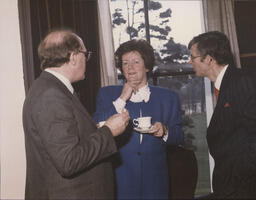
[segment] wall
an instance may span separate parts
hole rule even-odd
[[[25,155],[22,122],[22,105],[25,97],[24,88],[22,64],[21,48],[19,27],[18,14],[18,9],[17,0],[0,0],[0,56],[1,58],[0,91],[1,96],[0,101],[0,132],[1,138],[0,142],[1,152],[1,199],[24,199],[25,171]]]
[[[234,3],[235,7],[234,13],[235,17],[236,27],[238,40],[240,55],[241,63],[243,69],[249,70],[256,78],[256,42],[255,38],[256,32],[256,20],[251,20],[256,18],[256,11],[255,13],[256,5],[256,1],[240,1],[236,0]],[[245,30],[249,30],[250,31],[245,31]]]

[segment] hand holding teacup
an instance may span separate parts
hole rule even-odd
[[[147,133],[150,134],[151,134],[157,137],[163,137],[166,132],[167,127],[160,122],[155,122],[153,126],[151,124],[151,117],[140,117],[138,118],[133,120],[133,124],[136,125],[134,126],[142,130],[148,130]]]
[[[157,137],[163,137],[166,132],[166,128],[167,129],[161,122],[155,122],[155,123],[148,132],[150,134],[152,134]]]

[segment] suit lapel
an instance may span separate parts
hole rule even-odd
[[[60,89],[61,90],[65,93],[68,98],[72,99],[72,100],[74,104],[77,108],[80,111],[85,115],[88,120],[95,124],[87,110],[85,108],[80,101],[77,96],[73,95],[68,89],[60,80],[50,73],[43,71],[41,75],[42,78],[45,78],[49,80],[50,81],[54,82]]]
[[[82,104],[78,97],[76,95],[72,95],[72,100],[74,103],[74,104],[77,108],[79,110],[86,116],[88,120],[95,124],[95,123],[92,118],[88,112]]]
[[[232,75],[235,68],[232,66],[228,66],[227,70],[226,71],[222,80],[219,93],[219,97],[218,104],[221,104],[222,106],[224,99],[225,101],[225,97],[226,91],[230,82],[232,79]]]
[[[229,99],[227,99],[227,94],[230,82],[231,82],[233,77],[236,70],[237,69],[233,66],[228,66],[227,70],[226,71],[222,80],[220,89],[219,94],[218,101],[214,110],[210,123],[209,128],[212,127],[216,128],[216,124],[213,124],[217,121],[219,121],[216,119],[219,119],[219,114],[220,114],[222,109],[224,108],[224,104],[227,102],[229,102]]]

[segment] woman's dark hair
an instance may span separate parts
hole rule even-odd
[[[150,72],[153,70],[154,64],[155,63],[154,50],[150,44],[146,41],[142,39],[135,39],[122,43],[116,51],[114,55],[115,55],[115,61],[116,67],[122,71],[122,56],[127,53],[129,52],[136,51],[139,53],[144,61],[145,66],[149,71]]]
[[[232,54],[229,40],[226,35],[220,32],[216,31],[212,31],[204,33],[203,33],[193,38],[189,43],[188,48],[191,49],[192,45],[197,44],[197,49],[202,59],[203,59],[208,55],[209,55],[214,58],[219,65],[222,65],[229,64],[233,63],[233,56]]]
[[[70,30],[62,29],[64,30],[55,30],[50,32],[44,39],[40,44],[38,48],[38,54],[40,61],[40,66],[42,70],[52,67],[59,67],[63,64],[69,61],[71,52],[78,52],[82,48],[80,38]]]

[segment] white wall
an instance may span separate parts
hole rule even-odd
[[[21,47],[18,16],[18,6],[17,0],[0,0],[0,65],[1,69],[0,78],[0,92],[1,96],[0,101],[0,132],[1,138],[0,142],[1,152],[1,199],[24,199],[25,177],[25,160],[24,137],[22,125],[22,105],[25,97],[24,88],[22,62]]]

